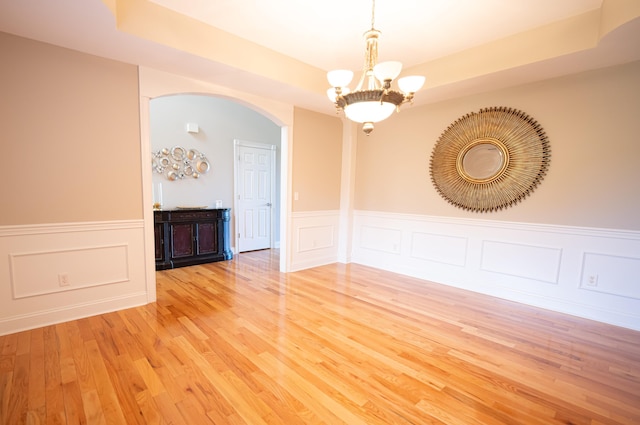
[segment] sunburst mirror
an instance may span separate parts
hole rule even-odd
[[[503,107],[491,107],[467,114],[457,120],[442,133],[433,150],[430,161],[430,170],[431,178],[437,190],[449,203],[466,210],[481,212],[490,212],[508,207],[522,200],[534,190],[543,178],[548,168],[550,159],[550,146],[544,131],[536,121],[523,112],[515,109]]]

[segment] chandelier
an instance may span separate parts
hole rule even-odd
[[[335,70],[327,72],[327,79],[332,87],[327,92],[328,97],[335,105],[338,112],[343,111],[348,119],[363,124],[363,131],[367,136],[373,131],[374,123],[384,120],[391,116],[394,111],[398,111],[403,103],[412,102],[415,92],[423,86],[425,80],[425,76],[409,76],[401,78],[397,81],[400,92],[391,88],[391,84],[399,75],[402,69],[402,63],[395,61],[377,63],[378,55],[378,41],[381,33],[374,28],[375,18],[375,0],[372,0],[372,12],[371,29],[364,33],[366,45],[365,52],[365,58],[362,75],[355,89],[351,91],[348,86],[353,78],[353,72],[349,70]]]

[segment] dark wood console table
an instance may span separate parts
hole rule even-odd
[[[154,211],[155,250],[156,270],[160,270],[233,259],[229,238],[230,208],[221,208],[219,209],[190,209],[160,210]]]

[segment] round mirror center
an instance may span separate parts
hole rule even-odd
[[[488,180],[495,176],[504,168],[505,160],[503,150],[492,143],[478,143],[466,151],[462,159],[462,168],[465,174],[475,180]]]

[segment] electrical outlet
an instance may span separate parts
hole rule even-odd
[[[68,273],[64,272],[66,273],[59,273],[58,278],[60,288],[61,287],[70,286],[69,276]]]
[[[598,275],[596,274],[592,275],[589,275],[587,279],[587,286],[593,287],[597,287],[598,283]]]

